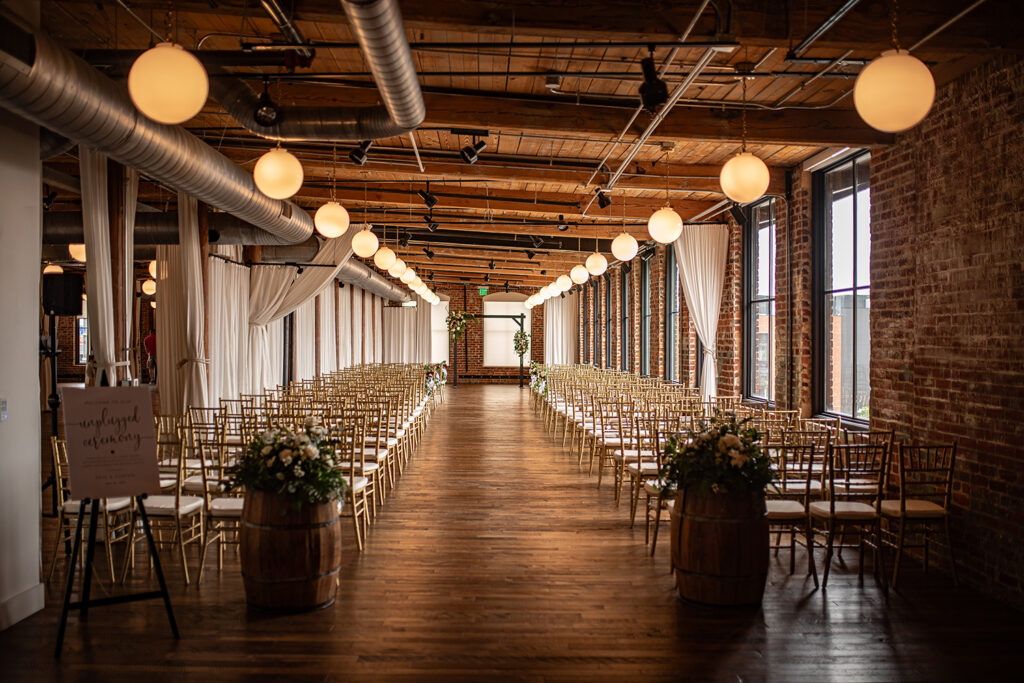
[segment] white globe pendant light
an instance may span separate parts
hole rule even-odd
[[[321,206],[314,215],[314,223],[318,232],[325,238],[336,238],[344,234],[349,226],[350,220],[348,211],[336,201],[329,201]]]
[[[362,258],[368,258],[374,255],[378,249],[379,243],[377,236],[368,228],[365,228],[354,235],[352,239],[352,247],[355,254]]]
[[[638,244],[635,238],[627,233],[623,232],[614,239],[611,245],[611,250],[616,259],[624,262],[630,260],[635,257],[638,251]]]
[[[436,306],[440,304],[440,300],[439,298],[435,296],[435,298],[430,302],[432,306]]]
[[[149,302],[152,309],[156,309],[157,307],[156,301],[151,301]]]
[[[935,84],[933,76],[925,64],[905,50],[895,49],[886,51],[869,63],[859,74],[854,86],[854,104],[858,113],[867,124],[880,131],[894,133],[908,130],[924,119],[933,105],[935,94]]]
[[[413,278],[410,284],[414,287],[425,286],[425,284],[418,275]]]
[[[669,206],[667,205],[653,214],[648,221],[648,230],[651,237],[656,241],[662,244],[668,244],[673,242],[678,238],[682,231],[682,218]]]
[[[558,277],[556,281],[557,286],[561,291],[566,292],[573,287],[573,283],[571,279],[568,275],[563,274]]]
[[[416,275],[414,268],[407,268],[404,273],[399,277],[400,281],[406,284],[411,283],[415,279]]]
[[[60,274],[64,272],[62,266],[55,264],[49,264],[44,267],[43,272],[44,275],[51,274]]]
[[[276,147],[265,153],[257,162],[253,171],[254,179],[258,189],[269,197],[280,200],[287,199],[296,194],[303,184],[303,168],[298,159],[284,148]]]
[[[151,260],[148,266],[148,271],[151,277],[155,279],[157,276],[157,260]]]
[[[594,252],[587,257],[585,264],[586,269],[592,276],[598,276],[604,273],[607,268],[607,260],[603,255],[598,252]]]
[[[393,250],[386,246],[382,246],[374,255],[374,264],[379,268],[386,271],[394,264],[397,259],[397,256]]]
[[[388,268],[388,274],[395,278],[400,278],[406,269],[406,264],[401,258],[397,258],[393,264]]]
[[[584,265],[575,265],[570,271],[570,279],[577,284],[583,284],[589,279],[590,275],[588,271]]]
[[[720,171],[720,184],[725,195],[731,200],[740,204],[746,204],[760,199],[768,189],[770,178],[769,171],[763,160],[751,153],[743,151],[729,159]]]
[[[150,296],[156,293],[157,289],[157,285],[155,281],[151,279],[147,279],[142,282],[141,291],[145,294]]]
[[[68,245],[68,252],[72,259],[80,262],[85,263],[87,259],[86,248],[85,244],[79,244],[72,244]]]
[[[207,73],[200,61],[191,53],[174,43],[164,42],[158,44],[141,54],[132,65],[127,80],[128,90],[133,103],[142,114],[159,123],[174,125],[187,121],[199,113],[207,100],[209,84]]]

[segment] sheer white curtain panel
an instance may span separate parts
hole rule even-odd
[[[723,225],[705,225],[701,226],[684,226],[682,234],[674,243],[675,254],[679,265],[680,280],[688,310],[704,349],[700,388],[702,399],[706,400],[717,395],[717,330],[728,254],[729,228]]]
[[[352,363],[352,308],[351,304],[352,290],[347,284],[344,288],[337,289],[335,295],[338,302],[338,310],[336,320],[339,362],[339,369],[351,367]]]
[[[248,346],[246,380],[244,384],[246,393],[261,393],[264,389],[276,387],[281,381],[282,351],[273,343],[271,326],[275,314],[288,291],[289,284],[295,279],[296,269],[290,266],[274,266],[261,265],[250,268],[248,315]],[[279,333],[283,336],[283,329],[278,323]]]
[[[157,285],[155,314],[157,342],[157,381],[161,414],[178,414],[183,404],[183,383],[177,362],[186,355],[184,340],[185,317],[184,288],[181,271],[180,247],[176,245],[162,245],[157,247]]]
[[[364,317],[364,301],[363,290],[358,287],[352,287],[351,333],[352,365],[359,365],[363,363],[363,358],[364,336],[363,331],[364,327],[363,323]]]
[[[132,367],[131,358],[133,346],[133,324],[135,304],[134,247],[134,232],[136,217],[139,175],[136,169],[129,167],[124,167],[123,214],[124,220],[121,226],[125,248],[123,256],[124,290],[124,347],[119,354],[120,360],[127,362],[125,379],[132,380]]]
[[[544,362],[548,365],[567,365],[576,363],[578,327],[578,297],[576,293],[565,295],[565,298],[557,297],[547,300],[544,306]]]
[[[339,290],[333,280],[321,292],[317,298],[319,302],[320,370],[320,374],[328,374],[334,372],[337,368],[336,326],[335,319],[335,292]]]
[[[210,381],[209,392],[211,405],[218,405],[221,399],[235,399],[242,393],[248,368],[248,329],[250,268],[216,257],[223,256],[239,262],[242,248],[223,246],[210,249],[217,254],[209,256],[210,310]]]
[[[116,373],[117,353],[115,347],[111,258],[107,177],[107,156],[85,145],[79,145],[79,159],[84,239],[87,257],[86,269],[87,311],[90,347],[97,364],[96,385],[116,384]]]
[[[294,356],[295,360],[294,379],[298,381],[314,378],[316,372],[316,364],[315,347],[316,343],[315,332],[316,322],[315,297],[309,299],[295,310],[294,323]]]
[[[184,376],[184,384],[182,413],[190,406],[203,407],[208,406],[208,360],[205,353],[205,298],[198,218],[198,203],[195,198],[179,191],[178,201],[179,245],[181,252],[181,268],[184,287],[185,355],[179,362]]]

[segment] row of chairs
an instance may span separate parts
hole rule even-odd
[[[948,521],[957,444],[894,444],[893,432],[857,431],[833,418],[803,418],[796,412],[744,405],[738,396],[726,396],[703,402],[695,389],[644,377],[586,366],[558,366],[549,368],[546,392],[533,395],[547,427],[576,455],[577,464],[592,474],[596,467],[598,488],[602,485],[606,469],[614,473],[615,503],[620,505],[622,489],[628,484],[630,499],[630,526],[634,525],[642,495],[645,509],[645,538],[654,554],[663,511],[674,503],[674,494],[660,477],[664,444],[670,434],[684,433],[714,417],[736,416],[758,428],[778,478],[768,489],[767,516],[775,535],[774,550],[789,546],[791,573],[795,568],[795,547],[799,539],[808,549],[808,572],[818,582],[813,549],[824,548],[824,586],[835,554],[841,556],[843,545],[858,547],[862,575],[865,548],[873,549],[875,571],[885,575],[882,548],[892,548],[896,556],[890,583],[896,584],[905,549],[921,547],[926,568],[935,531],[942,531],[953,563]],[[922,540],[912,545],[911,534]]]
[[[301,427],[309,420],[327,427],[332,444],[340,455],[337,466],[346,474],[348,486],[342,514],[352,519],[357,547],[362,552],[367,531],[420,441],[433,407],[443,397],[444,386],[427,387],[422,365],[376,364],[357,366],[328,375],[228,401],[216,408],[192,407],[183,415],[156,415],[155,422],[161,494],[148,496],[145,503],[158,546],[172,549],[179,558],[186,584],[191,582],[187,556],[188,546],[200,547],[199,582],[202,578],[208,547],[217,545],[218,568],[223,568],[224,545],[236,545],[245,492],[226,490],[227,472],[256,434],[273,427]],[[136,540],[140,540],[135,505],[131,498],[103,499],[97,533],[105,545],[107,568],[112,581],[116,579],[113,544],[125,544],[121,581],[133,565]],[[54,470],[60,483],[58,530],[47,580],[52,576],[62,545],[71,543],[79,507],[68,489],[66,444],[54,436],[52,444]]]

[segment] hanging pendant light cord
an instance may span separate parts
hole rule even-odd
[[[898,4],[898,0],[892,0],[890,13],[891,25],[891,38],[893,46],[896,50],[900,50],[897,27],[899,7]]]
[[[747,135],[747,109],[746,105],[747,99],[747,78],[746,74],[741,74],[742,88],[742,98],[741,119],[742,123],[741,152],[746,153],[747,149],[746,145]]]

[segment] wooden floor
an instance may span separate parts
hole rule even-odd
[[[173,562],[167,562],[182,641],[171,640],[159,601],[92,610],[87,623],[71,620],[62,662],[52,660],[61,569],[48,590],[48,609],[0,634],[0,680],[235,680],[261,678],[281,680],[480,680],[486,678],[537,680],[891,681],[1018,680],[1024,663],[1024,615],[936,577],[909,568],[899,594],[886,595],[869,579],[858,586],[855,567],[837,568],[826,591],[816,591],[802,575],[788,576],[788,557],[774,561],[762,610],[720,610],[686,604],[676,597],[668,570],[667,541],[652,560],[645,551],[642,526],[629,530],[627,508],[615,508],[610,489],[595,490],[594,480],[577,471],[574,460],[546,435],[525,391],[512,386],[472,385],[449,390],[449,400],[437,410],[419,451],[371,531],[365,553],[353,550],[349,525],[338,604],[321,612],[276,617],[246,609],[235,557],[221,575],[212,563],[200,588],[183,586]],[[149,572],[139,569],[132,588],[152,585]]]

